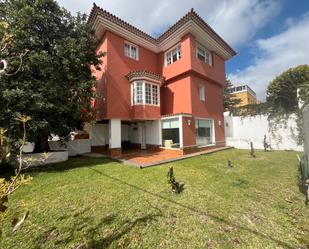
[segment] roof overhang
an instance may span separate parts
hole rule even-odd
[[[200,17],[192,10],[164,33],[157,39],[149,35],[108,12],[94,5],[90,15],[88,21],[92,26],[97,36],[100,37],[107,31],[113,32],[136,44],[144,47],[152,51],[157,53],[165,51],[180,41],[187,34],[191,34],[201,43],[224,59],[227,60],[237,54],[211,27]]]
[[[152,72],[148,71],[131,71],[130,73],[126,75],[126,77],[131,83],[135,81],[142,80],[150,81],[151,82],[161,85],[164,83],[165,79],[164,77],[157,73]]]

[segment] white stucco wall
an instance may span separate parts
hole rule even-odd
[[[146,144],[155,145],[161,145],[161,134],[160,136],[161,131],[160,120],[155,120],[157,121],[148,121],[145,123],[146,129]]]
[[[128,137],[130,142],[133,143],[140,143],[140,139],[139,135],[140,136],[138,124],[136,124],[136,125],[132,123],[129,127],[128,130],[129,132]]]
[[[34,153],[23,155],[23,166],[26,168],[31,167],[29,168],[34,167],[44,165],[57,163],[67,161],[68,159],[68,151],[55,151],[57,152],[39,153]]]
[[[137,143],[137,144],[141,143],[141,139],[140,126],[144,125],[146,129],[146,144],[155,145],[161,145],[161,125],[160,120],[152,121],[136,122],[136,123],[132,122],[130,125],[126,124],[121,124],[121,120],[112,120],[110,124],[114,127],[110,127],[108,124],[95,124],[90,126],[87,130],[90,134],[91,146],[100,146],[104,145],[109,144],[110,136],[110,129],[113,128],[115,137],[112,138],[116,143],[120,136],[121,141],[128,141],[128,140],[132,143]],[[119,132],[119,127],[122,127]],[[112,148],[117,148],[116,146]]]
[[[121,130],[121,120],[119,119],[112,119],[110,120],[109,121],[109,148],[113,149],[116,148],[121,148],[121,135],[122,137]]]
[[[304,147],[304,151],[308,158],[309,160],[309,106],[305,107],[307,108],[304,108],[303,112],[304,124],[304,136],[305,134],[304,141],[305,139]]]
[[[83,154],[88,153],[91,151],[91,140],[89,139],[75,139],[77,140],[68,141],[64,143],[61,143],[61,141],[49,141],[49,144],[51,151],[67,151],[69,156],[74,156]]]
[[[225,122],[226,141],[227,145],[242,149],[250,149],[250,141],[253,141],[254,148],[259,149],[264,149],[263,143],[264,137],[266,134],[268,143],[270,143],[273,149],[278,150],[290,150],[303,151],[303,147],[296,144],[294,131],[296,131],[296,127],[295,117],[292,117],[288,120],[287,127],[280,127],[275,133],[275,137],[270,131],[269,123],[267,120],[267,116],[263,115],[252,117],[231,117],[225,112]]]
[[[105,145],[109,143],[108,128],[108,124],[93,124],[95,125],[91,125],[91,126],[88,132],[89,132],[91,142],[91,146],[100,146]]]
[[[125,124],[122,124],[121,127],[121,141],[128,141],[129,139],[129,125]]]

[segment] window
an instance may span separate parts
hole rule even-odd
[[[143,82],[141,81],[137,81],[139,82],[134,82],[133,91],[134,92],[133,101],[134,104],[142,104],[143,102]]]
[[[200,86],[198,87],[199,93],[199,97],[201,101],[205,101],[205,87],[204,86]]]
[[[152,104],[157,105],[158,105],[159,102],[158,97],[158,86],[156,85],[152,85]]]
[[[155,105],[159,105],[159,86],[154,84],[149,83],[144,81],[136,81],[134,82],[133,83],[132,100],[133,105],[140,104]]]
[[[212,61],[211,52],[206,49],[206,48],[199,44],[197,46],[197,58],[209,65],[212,65]]]
[[[165,64],[168,65],[169,65],[175,62],[180,59],[181,59],[182,53],[181,49],[181,45],[177,45],[177,46],[167,52],[166,51],[165,58]]]
[[[174,118],[166,119],[162,120],[162,143],[163,147],[172,148],[179,148],[180,144],[179,133],[179,126],[180,126],[179,122],[179,118],[177,117],[178,118]]]
[[[137,46],[127,42],[125,42],[124,48],[125,56],[129,57],[133,59],[138,60],[138,48]]]
[[[196,119],[195,123],[196,125],[196,142],[198,146],[203,146],[207,145],[212,144],[214,143],[213,138],[213,120],[200,119]]]

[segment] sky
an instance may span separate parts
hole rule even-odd
[[[154,1],[138,0],[93,0],[97,5],[144,31],[156,37],[162,33],[188,12],[192,8],[226,41],[237,51],[237,55],[225,63],[227,76],[234,85],[248,84],[256,92],[259,100],[265,100],[267,86],[275,77],[290,68],[302,64],[309,64],[309,0],[192,0],[158,0]],[[59,5],[64,7],[72,13],[80,12],[89,14],[92,7],[93,1],[77,0],[58,0]]]

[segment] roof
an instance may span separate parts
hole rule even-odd
[[[168,38],[170,34],[174,32],[186,23],[191,20],[195,22],[204,30],[208,33],[214,38],[215,38],[217,42],[224,46],[231,54],[236,55],[236,52],[208,25],[194,10],[193,7],[190,12],[189,12],[177,22],[172,26],[157,39],[158,42],[163,41],[163,40]]]
[[[153,46],[159,46],[167,42],[176,31],[178,31],[187,24],[193,24],[204,32],[212,38],[225,52],[229,54],[228,59],[237,54],[211,27],[192,9],[184,16],[177,22],[173,25],[166,31],[157,38],[154,37],[141,30],[126,22],[114,15],[99,7],[94,3],[88,19],[88,23],[94,26],[96,25],[96,19],[103,19],[145,40]],[[200,32],[195,32],[198,34]]]
[[[146,78],[150,79],[161,84],[164,82],[165,78],[161,75],[157,73],[144,70],[145,71],[132,71],[126,75],[126,78],[130,81]]]
[[[130,24],[126,22],[114,15],[101,8],[94,3],[93,2],[93,7],[91,11],[88,19],[88,23],[93,23],[95,19],[98,15],[100,15],[110,20],[114,23],[126,29],[131,31],[131,32],[136,34],[141,37],[152,42],[156,43],[156,39],[144,32]]]

